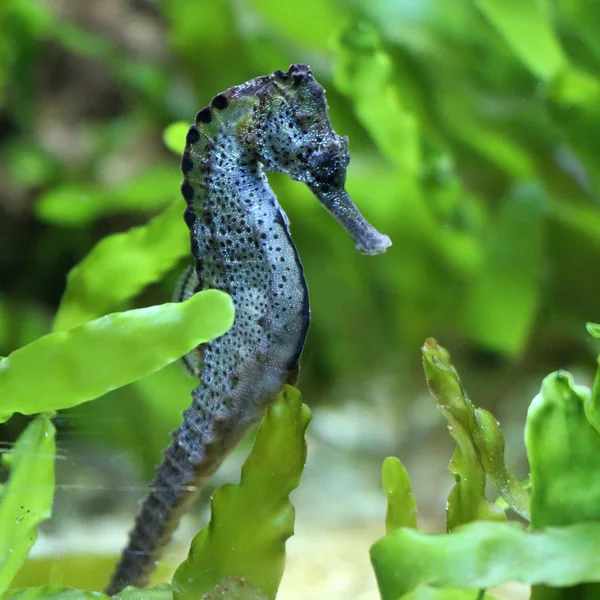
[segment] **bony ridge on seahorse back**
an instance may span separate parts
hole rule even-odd
[[[296,382],[298,365],[310,321],[309,297],[302,265],[289,231],[289,221],[266,180],[265,171],[281,171],[306,184],[325,207],[350,234],[361,253],[374,254],[383,252],[391,243],[388,237],[377,232],[362,216],[344,189],[349,157],[347,139],[335,134],[329,121],[323,88],[315,81],[309,66],[293,64],[287,72],[277,71],[268,76],[256,78],[215,96],[210,105],[197,113],[196,122],[188,132],[181,166],[184,177],[181,190],[187,205],[183,218],[189,228],[194,269],[186,274],[182,290],[220,289],[230,294],[237,310],[233,326],[225,335],[198,348],[185,359],[189,368],[200,377],[201,383],[192,393],[192,402],[166,451],[130,534],[130,538],[106,592],[114,595],[128,585],[144,585],[196,491],[271,405],[284,384]]]

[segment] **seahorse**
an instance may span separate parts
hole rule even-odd
[[[180,189],[187,204],[183,217],[190,231],[191,250],[195,263],[194,272],[185,277],[194,283],[194,292],[215,287],[230,294],[237,309],[233,326],[225,335],[197,348],[186,359],[187,364],[202,381],[192,393],[192,405],[184,412],[182,425],[174,433],[156,473],[106,593],[115,595],[127,585],[144,586],[183,514],[199,488],[268,409],[285,383],[295,384],[298,374],[298,366],[310,320],[308,291],[298,253],[290,235],[289,221],[270,187],[264,172],[281,171],[304,183],[354,240],[357,249],[369,255],[384,252],[391,242],[364,219],[345,190],[346,169],[349,161],[348,140],[335,133],[329,120],[325,93],[307,65],[295,64],[286,72],[279,70],[231,88],[215,96],[208,106],[199,111],[188,133],[181,164],[184,179]]]

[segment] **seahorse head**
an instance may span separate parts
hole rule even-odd
[[[256,90],[255,117],[259,125],[253,132],[252,141],[260,161],[267,170],[281,171],[306,184],[317,198],[352,236],[358,249],[364,253],[373,254],[384,252],[391,243],[388,237],[379,233],[364,220],[345,190],[346,171],[350,158],[347,138],[337,134],[330,123],[324,89],[314,78],[310,68],[305,65],[292,65],[287,72],[277,71],[263,80],[263,85]]]
[[[269,93],[258,93],[260,119],[262,123],[257,132],[260,160],[268,170],[278,170],[289,174],[292,178],[303,182],[311,188],[320,189],[328,186],[343,187],[346,179],[346,168],[349,161],[348,142],[347,138],[339,136],[333,129],[329,120],[324,89],[314,78],[310,68],[305,65],[292,65],[287,72],[277,71],[269,77]]]

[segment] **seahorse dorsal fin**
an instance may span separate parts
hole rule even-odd
[[[195,289],[198,284],[198,280],[194,266],[190,265],[183,271],[177,281],[172,298],[172,302],[180,302],[189,299],[194,293]]]
[[[178,279],[172,298],[173,302],[181,302],[190,298],[194,294],[198,284],[198,280],[194,266],[189,265],[182,273]],[[202,365],[201,355],[197,347],[181,358],[181,360],[186,369],[193,375],[199,377]]]

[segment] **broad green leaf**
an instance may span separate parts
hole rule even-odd
[[[9,475],[7,482],[0,488],[0,595],[5,591],[26,558],[37,537],[37,525],[51,516],[54,487],[55,430],[48,416],[43,414],[37,416],[27,427],[19,437],[8,457]],[[3,402],[5,397],[2,393]]]
[[[586,419],[585,406],[589,401],[590,393],[588,388],[574,385],[572,375],[563,371],[559,371],[544,378],[540,392],[532,402],[529,409],[525,429],[525,439],[531,472],[531,523],[533,528],[573,524],[585,521],[600,521],[600,434]]]
[[[190,127],[190,123],[183,121],[178,121],[169,125],[163,132],[163,140],[167,148],[179,156],[182,156],[186,141],[186,136]]]
[[[371,559],[374,566],[382,600],[397,600],[422,585],[434,587],[466,588],[473,590],[473,600],[478,596],[476,590],[496,586],[508,581],[519,581],[531,585],[570,586],[583,582],[600,582],[600,522],[591,522],[565,527],[550,527],[536,533],[526,533],[519,524],[479,521],[465,525],[446,535],[430,535],[411,528],[395,529],[371,548]]]
[[[275,597],[283,571],[285,559],[285,542],[293,533],[294,509],[287,496],[298,486],[305,462],[306,452],[304,433],[310,419],[310,410],[301,401],[299,391],[287,385],[262,421],[254,446],[243,467],[240,483],[224,485],[215,492],[211,501],[211,521],[193,540],[188,558],[180,565],[173,578],[174,599],[189,600],[200,598],[228,577],[242,578],[271,600]]]
[[[401,89],[396,84],[394,66],[388,54],[383,51],[375,30],[363,23],[344,29],[336,42],[334,52],[334,84],[338,89],[352,100],[358,118],[377,144],[385,156],[396,166],[412,176],[418,176],[421,169],[419,126],[417,116],[406,107],[406,99],[401,98],[399,89],[407,90],[411,83],[403,80]]]
[[[176,201],[168,208],[145,225],[133,228],[127,232],[111,235],[101,240],[78,265],[71,270],[67,277],[67,286],[57,313],[54,325],[54,331],[67,330],[110,312],[127,300],[137,295],[145,286],[158,280],[184,256],[189,253],[189,234],[183,222],[183,210],[181,202]]]
[[[408,474],[400,461],[394,457],[389,457],[384,460],[382,471],[382,477],[383,487],[387,497],[386,529],[387,533],[396,528],[403,527],[411,527],[416,528],[417,524],[417,509],[415,500],[412,491]]]
[[[486,254],[479,274],[468,293],[465,303],[466,324],[470,337],[484,347],[511,355],[517,355],[523,351],[539,305],[540,293],[539,277],[544,248],[544,208],[545,198],[543,190],[536,185],[518,186],[504,202],[485,240]]]
[[[176,360],[197,346],[225,333],[233,324],[234,310],[231,297],[217,290],[208,290],[194,295],[186,302],[172,303],[108,315],[68,331],[49,334],[0,360],[0,395],[2,399],[0,419],[7,420],[13,412],[30,414],[67,408],[98,397],[115,388],[128,384],[157,370]]]
[[[37,217],[47,222],[61,226],[82,226],[106,214],[129,211],[152,211],[164,207],[177,193],[180,177],[176,168],[172,165],[158,165],[151,169],[114,188],[104,189],[87,185],[67,184],[53,188],[38,198],[35,208]]]
[[[552,29],[549,17],[545,13],[545,8],[543,0],[475,0],[475,3],[496,28],[523,63],[540,79],[547,80],[567,66],[567,59],[563,52],[559,42]]]
[[[164,585],[149,589],[144,589],[128,588],[116,595],[111,597],[98,592],[92,592],[73,589],[50,585],[32,588],[23,588],[11,590],[1,599],[6,600],[110,600],[110,597],[114,600],[172,600],[172,594],[170,586]]]
[[[450,462],[449,469],[454,476],[456,483],[449,496],[447,506],[447,529],[451,531],[461,524],[476,520],[504,520],[505,516],[503,511],[485,498],[485,487],[486,477],[479,450],[472,435],[478,426],[475,416],[473,406],[465,395],[457,373],[450,362],[450,357],[447,351],[430,338],[426,341],[422,351],[422,360],[429,389],[436,400],[440,411],[448,421],[450,434],[458,444]]]

